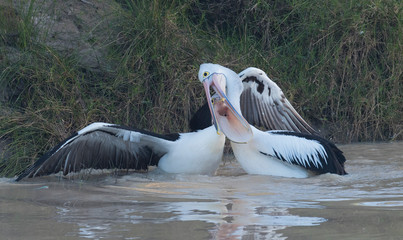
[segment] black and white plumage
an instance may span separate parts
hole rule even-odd
[[[118,125],[98,122],[89,125],[71,136],[56,146],[51,150],[45,154],[30,167],[25,170],[16,180],[17,182],[25,177],[33,177],[55,173],[62,171],[64,175],[72,172],[76,172],[86,168],[103,169],[128,169],[145,170],[150,166],[157,166],[166,172],[173,173],[212,174],[219,166],[222,156],[225,139],[224,135],[217,135],[214,126],[195,132],[164,135]]]
[[[221,130],[231,141],[231,146],[234,152],[235,157],[247,173],[302,178],[307,177],[314,173],[318,174],[327,173],[333,173],[342,175],[346,174],[344,167],[345,158],[340,150],[332,143],[316,135],[305,133],[300,133],[288,131],[271,131],[263,132],[249,125],[251,130],[239,129],[239,124],[232,124],[232,118],[228,118],[227,113],[236,111],[240,114],[241,105],[240,100],[244,87],[238,75],[231,70],[222,66],[215,64],[202,64],[199,73],[199,80],[203,83],[205,88],[212,86],[215,91],[220,97],[219,101],[214,100],[211,104],[211,108],[219,114],[212,116],[213,121],[219,130]],[[211,99],[206,90],[207,97],[207,101],[211,103]]]
[[[332,143],[316,135],[286,131],[270,131],[264,132],[252,127],[254,137],[246,144],[231,143],[232,148],[237,159],[246,172],[253,174],[257,174],[279,176],[303,178],[316,174],[331,173],[342,175],[346,174],[344,167],[345,158],[340,150]]]
[[[304,133],[314,134],[318,134],[300,115],[294,108],[288,100],[279,86],[269,78],[265,72],[260,69],[252,67],[249,67],[238,74],[239,78],[243,85],[243,90],[240,97],[240,109],[243,116],[250,124],[256,127],[262,127],[267,130],[286,130]],[[190,126],[192,130],[202,129],[211,125],[211,116],[208,112],[208,104],[206,103],[194,115],[190,122]]]
[[[243,91],[240,97],[241,111],[246,120],[253,126],[260,126],[272,130],[287,130],[304,133],[317,134],[315,130],[302,118],[290,103],[279,86],[267,76],[265,72],[257,68],[250,67],[238,74],[243,84]]]

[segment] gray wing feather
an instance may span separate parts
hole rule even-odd
[[[262,70],[255,68],[248,68],[239,74],[243,83],[244,87],[243,93],[241,95],[241,111],[246,120],[251,124],[259,127],[263,127],[269,130],[286,130],[304,133],[314,134],[318,134],[296,111],[284,95],[282,91],[275,82],[271,81]]]
[[[87,131],[80,131],[64,141],[40,158],[17,178],[18,181],[25,177],[32,177],[51,174],[63,171],[64,175],[84,169],[88,168],[101,169],[128,169],[145,170],[151,165],[157,165],[160,158],[168,151],[170,142],[174,140],[164,136],[125,127],[110,124],[91,128]]]

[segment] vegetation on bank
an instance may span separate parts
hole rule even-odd
[[[197,80],[198,66],[204,62],[218,63],[239,72],[250,65],[261,68],[282,88],[296,109],[328,138],[338,142],[388,140],[401,140],[403,135],[403,103],[402,99],[403,81],[403,26],[402,5],[399,0],[371,0],[343,1],[331,0],[320,3],[311,0],[287,1],[251,1],[227,0],[223,1],[179,0],[174,1],[118,0],[90,31],[86,43],[96,47],[102,52],[101,64],[94,68],[82,65],[80,51],[63,52],[48,43],[46,18],[37,17],[44,11],[41,1],[30,0],[17,5],[9,1],[9,5],[0,8],[0,176],[14,176],[42,154],[75,131],[92,122],[103,121],[138,127],[161,133],[188,131],[188,119],[205,100],[201,85]]]

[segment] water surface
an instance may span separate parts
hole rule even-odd
[[[175,175],[162,173],[157,169],[147,173],[133,173],[121,176],[101,175],[80,175],[70,179],[52,176],[26,180],[16,184],[9,179],[0,179],[0,225],[2,238],[7,239],[262,239],[400,239],[403,235],[403,142],[386,143],[340,145],[348,160],[345,168],[350,175],[342,176],[327,174],[305,179],[298,179],[245,174],[234,160],[227,161],[219,170],[215,176],[191,175]]]

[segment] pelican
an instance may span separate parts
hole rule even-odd
[[[240,111],[245,119],[252,125],[258,127],[262,127],[267,130],[287,130],[291,131],[318,135],[317,131],[310,126],[297,112],[290,103],[279,86],[267,76],[265,72],[260,69],[253,67],[249,67],[238,74],[240,83],[242,81],[243,90],[240,96]],[[206,102],[195,114],[190,123],[190,129],[195,130],[202,129],[211,125],[211,116],[209,113],[209,108]]]
[[[101,169],[126,169],[147,170],[149,166],[156,166],[166,172],[171,173],[202,174],[213,174],[218,167],[221,161],[225,142],[225,136],[216,134],[215,126],[211,126],[202,130],[196,132],[162,135],[142,130],[136,129],[114,124],[97,122],[89,125],[82,129],[63,141],[41,157],[36,162],[17,177],[16,182],[26,177],[35,177],[63,171],[63,175],[73,172],[88,168]]]
[[[252,174],[258,174],[300,178],[305,178],[315,174],[332,173],[342,175],[346,174],[344,167],[345,158],[342,153],[334,144],[316,135],[283,130],[279,130],[263,132],[252,126],[243,118],[241,110],[241,97],[244,87],[242,82],[237,74],[231,70],[220,65],[207,63],[200,66],[199,75],[199,80],[203,83],[212,120],[217,131],[225,134],[227,138],[231,140],[231,146],[234,152],[235,157],[246,172]],[[210,95],[210,87],[214,88],[216,95],[212,98]]]

